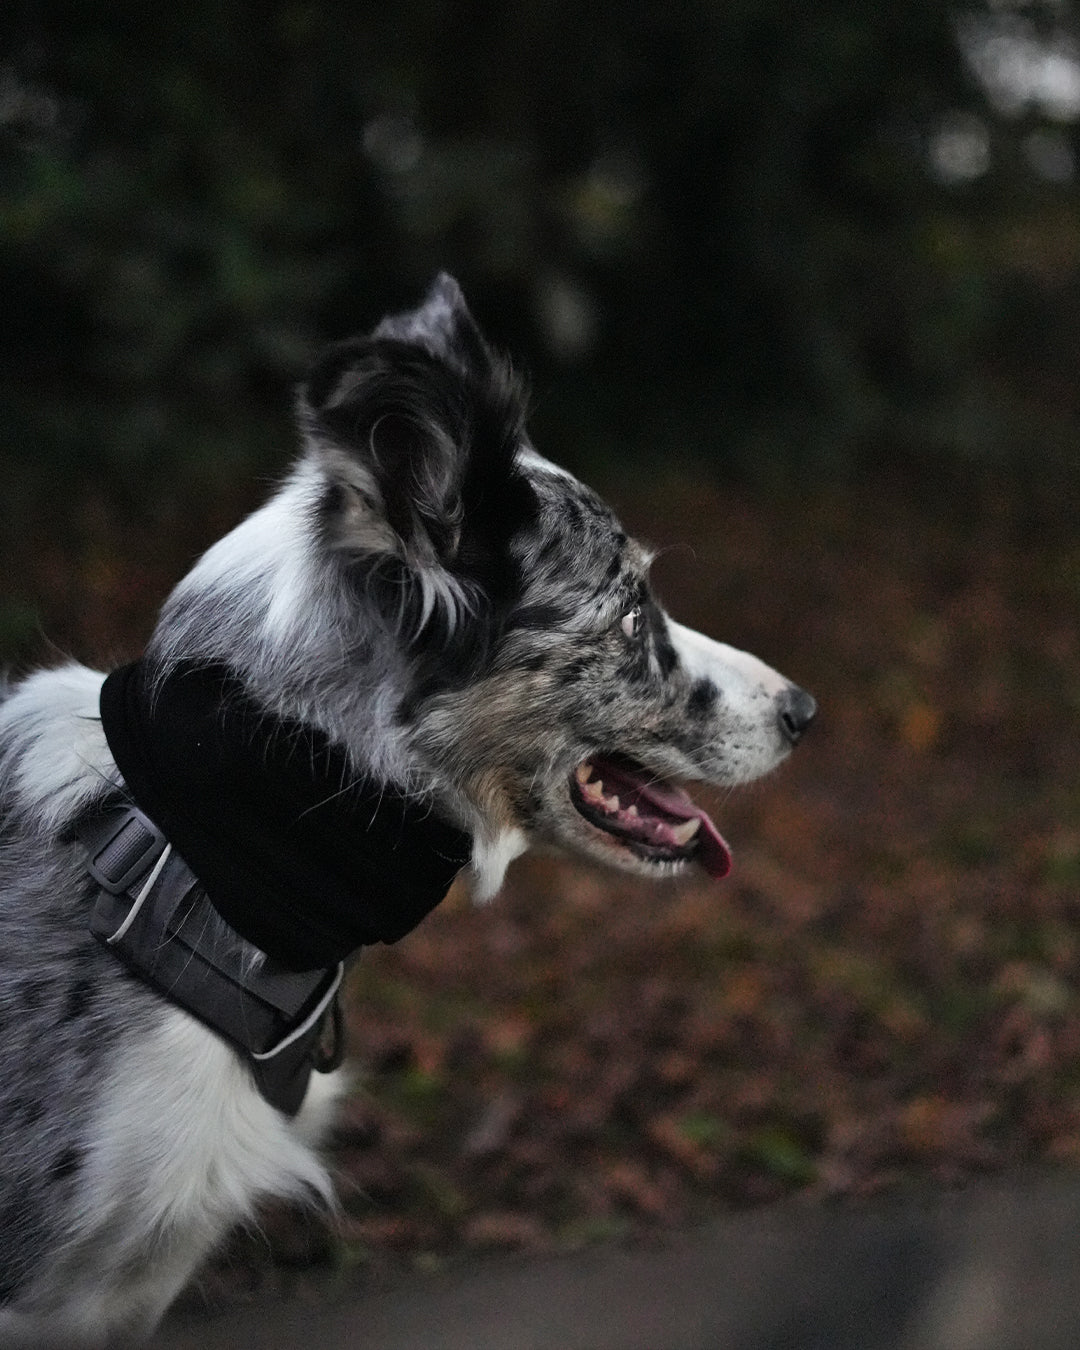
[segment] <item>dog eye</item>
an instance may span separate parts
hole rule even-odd
[[[642,610],[640,605],[636,605],[622,617],[620,626],[625,636],[629,639],[633,639],[640,635],[642,624]]]

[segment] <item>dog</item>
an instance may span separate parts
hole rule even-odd
[[[719,878],[730,868],[729,845],[678,783],[743,784],[774,769],[815,717],[814,698],[755,658],[682,627],[664,613],[648,586],[649,552],[627,535],[600,497],[537,452],[526,433],[522,384],[483,338],[453,278],[441,274],[419,307],[323,353],[297,395],[302,454],[271,500],[210,549],[167,599],[143,657],[108,675],[71,663],[5,687],[0,705],[0,1345],[92,1345],[147,1336],[207,1253],[266,1196],[331,1198],[317,1150],[342,1090],[330,1039],[341,967],[367,942],[396,940],[424,917],[464,866],[481,901],[497,893],[509,863],[536,841],[648,877],[668,878],[696,866]]]

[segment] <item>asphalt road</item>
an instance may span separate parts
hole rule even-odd
[[[189,1311],[168,1323],[153,1343],[160,1350],[584,1350],[1077,1350],[1080,1345],[1080,1174],[1063,1173],[982,1184],[961,1192],[867,1205],[814,1206],[792,1203],[724,1218],[649,1246],[603,1248],[540,1259],[491,1259],[436,1274],[417,1275],[393,1288],[336,1294],[327,1304],[266,1303],[207,1318]]]

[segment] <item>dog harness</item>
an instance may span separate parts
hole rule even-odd
[[[395,941],[413,929],[441,900],[471,853],[471,837],[434,813],[430,803],[355,774],[344,752],[317,728],[278,717],[258,706],[227,667],[182,664],[161,675],[141,660],[110,673],[101,690],[102,726],[127,791],[84,822],[79,832],[96,889],[91,932],[139,978],[223,1037],[248,1062],[261,1095],[288,1115],[299,1111],[312,1070],[327,1071],[340,1062],[341,1033],[337,996],[346,960],[366,944]],[[234,939],[237,935],[260,951],[259,961]]]

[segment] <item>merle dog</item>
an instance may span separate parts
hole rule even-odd
[[[453,280],[441,275],[421,306],[323,354],[298,396],[303,455],[270,501],[207,552],[167,600],[143,658],[106,677],[77,664],[39,673],[3,691],[0,725],[0,1344],[100,1344],[114,1335],[145,1336],[211,1247],[263,1197],[330,1193],[316,1147],[340,1091],[326,1045],[342,963],[366,943],[397,938],[422,919],[465,865],[480,899],[496,893],[511,859],[539,840],[657,879],[697,866],[720,877],[731,864],[727,843],[677,782],[741,784],[768,772],[786,756],[814,715],[814,699],[758,660],[672,622],[649,589],[649,556],[591,490],[535,451],[524,428],[522,393],[510,367],[485,344]]]

